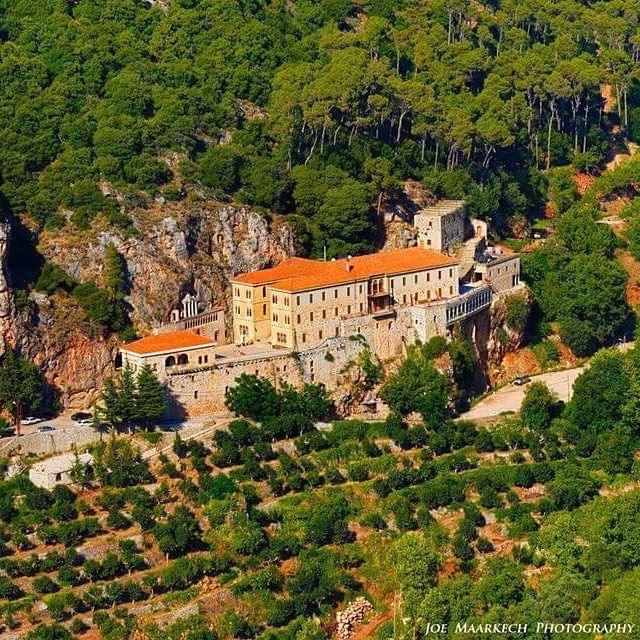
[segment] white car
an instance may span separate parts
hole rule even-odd
[[[37,424],[43,421],[43,419],[42,418],[34,417],[27,417],[21,420],[21,424],[27,426]]]

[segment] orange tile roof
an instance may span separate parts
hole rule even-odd
[[[286,260],[275,268],[236,277],[236,281],[254,284],[273,284],[274,288],[286,291],[299,291],[363,280],[376,276],[393,275],[458,264],[458,261],[440,253],[417,247],[388,251],[327,262],[294,258]],[[349,262],[350,268],[346,268]]]
[[[306,273],[310,273],[318,269],[318,265],[323,263],[319,261],[296,257],[291,257],[283,261],[274,267],[252,272],[237,275],[233,280],[240,283],[255,285],[268,284],[286,278]]]
[[[190,331],[176,331],[155,335],[151,335],[127,344],[122,347],[122,350],[144,355],[145,354],[175,351],[181,349],[191,348],[201,346],[212,346],[216,344],[213,340]]]

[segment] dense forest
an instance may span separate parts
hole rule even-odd
[[[630,0],[592,2],[428,0],[329,0],[265,1],[185,0],[157,3],[116,0],[0,0],[0,188],[6,209],[27,214],[41,227],[61,226],[68,217],[82,228],[98,213],[127,228],[127,211],[97,189],[101,180],[118,187],[134,205],[161,191],[166,199],[226,197],[290,215],[309,251],[319,253],[326,243],[330,255],[368,251],[376,241],[375,202],[398,191],[401,179],[419,178],[438,196],[467,197],[473,214],[490,220],[507,234],[519,231],[541,210],[546,192],[544,169],[572,162],[580,168],[596,168],[616,131],[640,138],[640,30],[636,3]],[[612,96],[613,113],[604,113],[603,94]]]

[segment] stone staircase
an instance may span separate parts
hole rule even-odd
[[[485,237],[475,236],[464,241],[458,250],[457,257],[460,262],[460,266],[459,277],[462,282],[468,282],[473,276],[472,270],[476,261],[476,257],[486,246]]]

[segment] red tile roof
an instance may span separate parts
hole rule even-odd
[[[236,275],[234,281],[236,282],[253,285],[269,284],[282,279],[316,271],[319,265],[325,264],[319,261],[295,257],[291,257],[283,261],[274,267],[252,272]]]
[[[271,284],[277,289],[291,292],[317,288],[364,280],[374,276],[396,275],[458,264],[458,261],[443,254],[417,247],[403,249],[399,249],[327,262],[294,258],[290,258],[274,268],[235,277],[235,281],[251,284]]]
[[[151,335],[127,344],[122,347],[122,350],[131,352],[143,355],[152,353],[171,352],[178,350],[202,346],[214,346],[216,343],[209,338],[202,336],[190,331],[176,331],[155,335]]]

